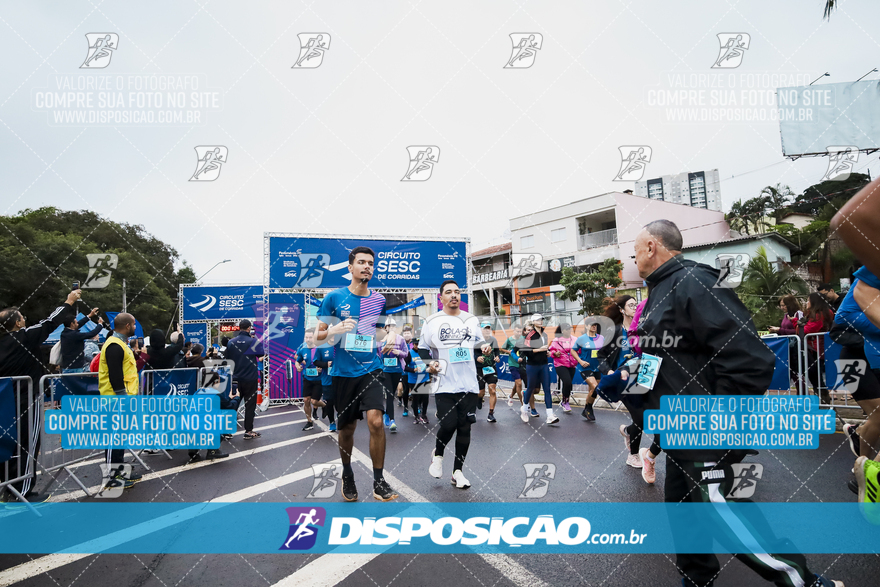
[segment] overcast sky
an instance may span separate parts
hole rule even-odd
[[[442,2],[105,2],[4,2],[1,15],[4,74],[0,80],[0,153],[3,161],[2,214],[43,206],[92,210],[114,221],[138,224],[177,249],[200,275],[222,258],[233,259],[212,272],[205,282],[261,282],[263,231],[404,236],[471,237],[473,250],[502,242],[510,218],[634,184],[611,181],[620,169],[620,145],[648,145],[653,152],[645,177],[719,168],[725,212],[736,199],[754,197],[763,186],[784,183],[799,193],[824,175],[827,159],[783,160],[777,121],[675,123],[652,90],[692,89],[690,80],[724,81],[723,95],[766,97],[779,85],[802,85],[829,71],[821,83],[853,81],[879,64],[880,2],[864,0],[845,1],[829,22],[821,20],[824,1]],[[56,125],[55,110],[36,103],[37,95],[65,79],[194,74],[220,100],[221,108],[201,110],[202,125]],[[436,145],[441,153],[429,180],[404,183],[410,145]],[[196,145],[225,146],[229,155],[215,181],[188,181],[197,169]],[[710,69],[719,55],[718,33],[746,33],[751,39],[738,68]],[[318,68],[292,69],[300,54],[299,33],[329,33],[330,44]],[[104,69],[79,69],[89,54],[87,33],[116,33],[119,43]],[[531,67],[504,68],[512,56],[511,33],[536,33],[543,36]],[[713,109],[752,113],[773,108],[738,104]],[[856,168],[878,173],[877,155],[863,156]]]

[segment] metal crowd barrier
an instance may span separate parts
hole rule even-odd
[[[827,332],[807,334],[805,338],[804,362],[807,366],[804,370],[810,370],[808,350],[809,346],[806,341],[811,338],[819,339],[821,337],[821,342],[824,352],[816,357],[814,373],[819,384],[818,389],[812,390],[821,398],[824,390],[828,395],[831,403],[821,405],[831,407],[858,407],[857,403],[851,400],[850,392],[845,389],[836,388],[837,372],[835,362],[839,357],[843,347],[831,340]]]
[[[802,340],[796,335],[761,336],[762,341],[776,354],[776,363],[774,367],[774,373],[768,393],[774,393],[778,395],[801,395],[805,392],[804,381],[804,359],[802,347]],[[791,363],[792,354],[791,348],[793,340],[795,351],[794,355],[797,359],[797,365],[796,370]],[[796,377],[794,390],[793,390],[791,378]]]
[[[151,370],[144,370],[140,375],[140,390],[142,395],[194,395],[199,387],[203,385],[205,378],[205,368],[190,367],[190,368]],[[195,378],[187,382],[179,381],[185,378],[189,378],[194,374]],[[156,393],[157,384],[161,393]],[[165,390],[165,385],[169,386]]]
[[[37,414],[36,424],[38,433],[42,425],[42,401],[34,402],[33,381],[29,376],[0,377],[0,460],[3,475],[0,481],[0,493],[4,489],[9,491],[36,515],[41,516],[13,484],[24,480],[31,476],[34,469],[39,466],[39,462],[30,447],[21,447],[21,428],[18,423],[22,421],[22,394],[26,392],[28,414],[24,414],[24,418],[29,418],[32,414],[32,410],[36,410]],[[12,477],[13,460],[15,464],[16,477]],[[14,427],[14,439],[12,433]],[[25,464],[21,466],[23,459]]]
[[[60,473],[64,472],[82,489],[87,496],[91,496],[91,492],[74,471],[82,467],[103,462],[105,458],[104,449],[63,449],[60,435],[47,435],[41,431],[42,437],[38,467],[52,478],[46,488],[47,491],[59,478]],[[53,409],[64,395],[77,395],[98,396],[98,374],[90,372],[76,373],[45,375],[40,379],[39,390],[42,397],[47,397]],[[148,471],[153,471],[140,457],[141,451],[126,449],[141,466]],[[145,374],[153,372],[142,372],[140,378],[140,387],[143,395]],[[163,450],[168,459],[173,458]],[[42,423],[43,417],[41,412],[40,422]],[[197,372],[202,370],[194,368]]]

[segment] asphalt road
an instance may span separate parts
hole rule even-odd
[[[392,585],[471,585],[494,586],[583,585],[630,586],[681,585],[672,555],[638,555],[616,554],[546,555],[333,555],[284,553],[280,554],[213,554],[205,555],[149,554],[91,555],[68,560],[38,555],[0,555],[0,587],[13,584],[28,587],[85,585],[91,587],[201,585],[335,585],[374,587]],[[416,496],[429,502],[517,502],[525,482],[524,463],[555,463],[557,472],[543,500],[555,502],[662,502],[665,461],[658,458],[656,485],[645,485],[638,470],[625,466],[626,451],[617,427],[630,421],[626,413],[597,409],[597,423],[587,423],[576,410],[554,427],[545,426],[541,417],[522,424],[516,411],[501,400],[496,411],[497,424],[485,422],[486,406],[479,412],[465,469],[472,486],[467,492],[452,488],[446,475],[438,481],[427,474],[435,432],[397,413],[398,433],[387,435],[386,471],[407,486],[400,499]],[[200,502],[251,488],[244,501],[299,502],[312,490],[311,465],[339,458],[334,434],[321,427],[303,433],[304,414],[295,407],[273,408],[258,417],[256,429],[264,435],[255,441],[244,441],[240,433],[224,447],[235,457],[197,466],[186,464],[186,451],[174,451],[172,461],[162,456],[145,457],[149,465],[162,476],[141,482],[125,492],[120,501]],[[823,436],[819,450],[810,451],[775,451],[757,458],[766,467],[755,501],[846,502],[854,500],[845,485],[853,461],[842,434]],[[811,569],[851,585],[876,585],[880,574],[880,555],[808,555]],[[720,555],[722,571],[715,584],[720,587],[770,585],[728,555]],[[371,502],[369,461],[362,457],[354,464],[362,501]],[[69,479],[54,489],[53,500],[92,502]],[[96,463],[77,468],[87,486],[101,482]],[[357,430],[355,447],[368,454],[368,432],[364,424]],[[235,536],[217,536],[218,540],[236,541]],[[242,520],[242,525],[257,524],[259,520]],[[286,481],[276,486],[275,481],[285,475]],[[337,493],[326,501],[341,501]]]

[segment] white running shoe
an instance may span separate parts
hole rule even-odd
[[[508,407],[513,407],[514,403],[513,397],[511,396],[509,396],[507,402]]]
[[[442,477],[442,470],[443,456],[437,456],[434,454],[435,450],[432,450],[432,461],[428,471],[430,475],[438,479]]]
[[[466,489],[470,487],[470,483],[464,476],[460,469],[454,472],[451,481],[457,488],[462,489]]]
[[[549,426],[550,425],[558,424],[560,420],[557,416],[555,416],[552,409],[551,409],[547,411],[547,417],[546,422]]]
[[[638,455],[631,454],[627,457],[626,464],[634,468],[640,469],[642,468],[642,464],[641,460]]]
[[[631,450],[630,443],[630,437],[626,430],[627,426],[622,424],[621,424],[619,428],[620,433],[624,439],[626,449],[628,452]]]
[[[655,468],[655,461],[650,459],[648,455],[650,451],[648,448],[641,448],[639,451],[639,458],[642,465],[642,477],[645,482],[649,484],[654,484],[656,479]]]
[[[530,415],[530,411],[528,406],[527,405],[523,405],[520,410],[521,414],[521,418],[524,423],[528,423]]]

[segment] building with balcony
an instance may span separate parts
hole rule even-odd
[[[470,259],[472,267],[471,277],[472,281],[469,287],[471,305],[469,311],[479,316],[498,316],[503,309],[505,314],[510,314],[513,301],[513,291],[510,271],[512,243],[508,242],[473,252]]]
[[[682,232],[685,246],[723,241],[730,239],[730,230],[722,212],[713,210],[649,199],[632,194],[617,192],[609,192],[511,219],[510,226],[512,237],[511,259],[532,254],[541,260],[543,271],[536,276],[528,290],[513,292],[516,304],[523,302],[523,307],[538,308],[540,294],[547,293],[541,307],[546,311],[562,311],[577,307],[576,303],[559,301],[555,299],[562,267],[567,266],[585,270],[607,259],[617,259],[623,262],[621,290],[643,287],[643,282],[634,263],[634,238],[648,222],[665,218],[676,223]]]
[[[699,208],[718,211],[722,210],[719,174],[717,168],[707,171],[685,172],[674,175],[666,175],[656,178],[635,182],[634,194],[640,197]]]

